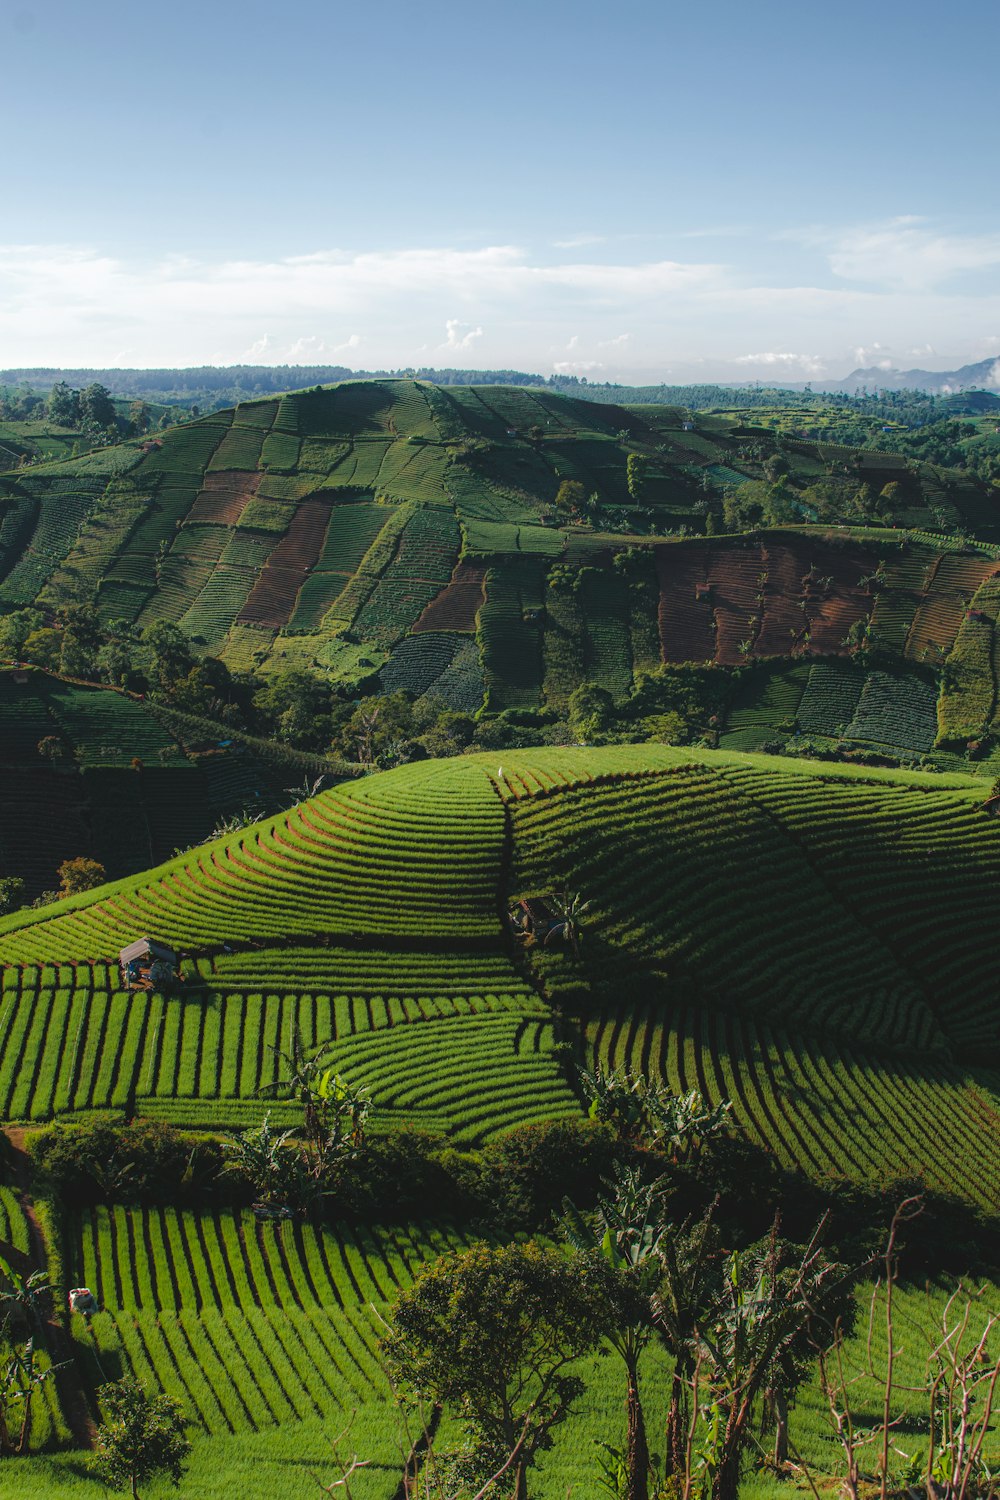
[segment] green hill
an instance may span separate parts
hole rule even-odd
[[[652,733],[628,706],[642,675],[691,662],[725,668],[706,697],[697,731],[730,734],[733,747],[751,747],[804,732],[909,757],[990,749],[997,701],[995,545],[1000,536],[995,486],[892,453],[813,443],[745,424],[740,412],[690,419],[677,407],[620,407],[519,387],[440,387],[406,379],[349,383],[242,404],[146,440],[0,476],[0,613],[81,604],[94,609],[102,630],[128,634],[165,621],[179,627],[197,653],[220,657],[233,673],[258,680],[303,668],[344,695],[401,690],[463,712],[564,718],[573,689],[586,682],[607,690],[627,717],[624,739]],[[779,689],[776,714],[745,685],[730,703],[732,672],[758,662],[827,660],[852,655],[882,674],[852,701],[811,694],[798,724],[800,671]],[[25,654],[47,666],[59,642],[50,637]]]
[[[320,762],[278,744],[247,742],[223,725],[214,726],[110,688],[67,681],[36,671],[0,671],[0,877],[18,877],[30,898],[57,887],[60,862],[82,856],[98,859],[111,879],[148,868],[182,848],[206,838],[227,817],[268,814],[289,801],[288,786],[326,769]]]
[[[824,770],[770,759],[651,746],[431,761],[338,787],[229,839],[199,848],[157,870],[0,924],[4,992],[0,1111],[13,1119],[113,1106],[199,1126],[235,1125],[262,1114],[256,1090],[276,1074],[272,1049],[295,1022],[310,1041],[333,1040],[337,1069],[371,1088],[383,1122],[416,1121],[474,1143],[518,1122],[578,1113],[581,1106],[553,1044],[564,1027],[580,1061],[599,1058],[732,1099],[741,1128],[786,1164],[871,1182],[919,1167],[931,1183],[985,1205],[997,1201],[997,998],[981,945],[1000,903],[1000,839],[971,778]],[[566,888],[590,899],[582,956],[514,945],[504,919],[509,900]],[[122,994],[113,962],[118,948],[143,933],[183,948],[193,986],[184,998]]]

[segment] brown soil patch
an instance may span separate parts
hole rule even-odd
[[[227,471],[206,474],[203,488],[192,506],[188,516],[189,521],[214,522],[220,524],[235,525],[249,500],[257,493],[263,474],[258,472]]]
[[[434,600],[426,607],[410,633],[433,631],[474,632],[478,613],[485,599],[485,569],[460,562],[456,565],[450,582]]]
[[[762,613],[762,604],[756,599],[761,587],[758,582],[763,566],[761,549],[754,547],[736,547],[719,552],[709,563],[709,579],[712,589],[712,606],[716,623],[716,661],[721,664],[735,666],[746,660],[739,644],[756,639]]]
[[[664,661],[678,663],[689,661],[701,662],[713,659],[715,654],[715,636],[710,598],[699,599],[696,594],[697,587],[707,583],[710,548],[701,545],[668,544],[654,548],[660,588],[659,623],[661,650]]]
[[[287,531],[272,552],[238,617],[239,623],[251,623],[277,629],[286,625],[294,609],[298,591],[320,556],[331,512],[331,502],[316,498],[300,501]]]

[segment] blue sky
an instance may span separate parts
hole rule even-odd
[[[857,363],[943,368],[1000,353],[1000,220],[996,141],[1000,9],[995,0],[970,0],[954,18],[924,0],[823,6],[774,0],[707,5],[579,0],[347,4],[342,0],[204,0],[154,8],[110,0],[0,0],[5,138],[0,206],[0,365],[340,362],[357,367],[442,364],[567,371],[614,379],[804,378],[845,373]]]

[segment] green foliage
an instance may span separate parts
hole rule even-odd
[[[105,868],[100,862],[83,856],[79,856],[73,859],[64,861],[59,867],[58,872],[60,883],[59,892],[60,896],[70,896],[90,890],[102,884],[106,878]]]
[[[224,1161],[219,1143],[208,1137],[186,1137],[162,1122],[98,1116],[76,1124],[56,1123],[32,1136],[31,1159],[44,1178],[48,1190],[63,1203],[74,1207],[108,1200],[138,1204],[193,1203],[204,1201],[218,1191],[217,1177]]]
[[[570,1264],[559,1252],[530,1243],[496,1248],[480,1245],[444,1258],[422,1272],[411,1291],[403,1293],[394,1306],[383,1349],[394,1378],[406,1388],[454,1407],[473,1428],[478,1438],[516,1456],[513,1466],[515,1500],[523,1500],[527,1493],[526,1471],[556,1425],[564,1420],[581,1384],[567,1367],[597,1344],[606,1317],[605,1284],[594,1267]]]
[[[139,1381],[127,1377],[101,1388],[100,1396],[104,1419],[98,1429],[95,1452],[91,1462],[94,1474],[106,1487],[116,1490],[129,1489],[133,1497],[138,1497],[138,1485],[165,1473],[176,1486],[180,1483],[191,1445],[184,1432],[187,1422],[179,1403],[164,1395],[150,1395]]]

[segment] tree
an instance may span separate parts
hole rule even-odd
[[[95,382],[83,389],[79,396],[80,419],[85,426],[107,429],[116,425],[116,414],[114,404],[109,392],[102,384]]]
[[[175,1485],[179,1483],[191,1445],[184,1432],[187,1422],[179,1403],[164,1395],[150,1396],[141,1383],[131,1377],[100,1387],[101,1405],[106,1417],[97,1432],[96,1451],[91,1461],[96,1475],[107,1487],[117,1490],[129,1489],[134,1500],[138,1500],[138,1485],[160,1474],[167,1474]]]
[[[630,453],[627,458],[626,473],[627,487],[629,495],[633,500],[641,499],[648,474],[649,462],[646,456],[636,453]]]
[[[532,1243],[494,1248],[481,1243],[442,1258],[424,1271],[395,1304],[383,1349],[393,1377],[401,1386],[429,1399],[457,1407],[470,1424],[480,1445],[512,1455],[515,1500],[527,1500],[527,1471],[582,1388],[579,1379],[567,1373],[572,1362],[597,1347],[606,1323],[607,1278],[594,1265],[571,1262],[562,1253]]]
[[[68,427],[78,427],[80,420],[80,393],[70,388],[66,382],[60,381],[53,386],[48,399],[48,414],[51,421],[56,424]]]
[[[789,1262],[789,1250],[773,1234],[768,1242],[728,1256],[723,1268],[720,1291],[710,1317],[702,1320],[696,1332],[697,1347],[706,1361],[709,1384],[718,1418],[712,1462],[712,1500],[737,1500],[743,1454],[750,1439],[752,1415],[764,1392],[778,1384],[786,1396],[807,1369],[801,1355],[805,1334],[810,1333],[817,1349],[833,1341],[835,1320],[823,1316],[836,1303],[842,1304],[842,1292],[849,1279],[845,1268],[827,1260],[817,1246],[816,1236],[794,1264]]]
[[[569,943],[575,957],[579,958],[580,948],[582,918],[591,905],[590,901],[584,900],[580,892],[567,891],[553,893],[549,898],[549,904],[554,914],[563,924],[565,939]]]
[[[0,877],[0,916],[18,909],[23,903],[25,892],[25,881],[19,877],[13,876]]]
[[[147,404],[141,399],[131,401],[129,408],[129,423],[134,433],[139,436],[149,430],[151,423],[151,415]]]
[[[612,1123],[624,1139],[644,1138],[647,1143],[669,1151],[674,1161],[689,1156],[724,1129],[731,1109],[731,1101],[724,1100],[715,1106],[709,1106],[696,1089],[683,1096],[674,1094],[665,1082],[650,1080],[641,1074],[633,1075],[624,1068],[605,1072],[599,1065],[593,1070],[579,1069],[581,1086],[591,1101],[589,1112],[591,1118]]]
[[[577,739],[586,742],[592,740],[606,728],[613,714],[614,700],[610,692],[596,684],[583,683],[569,696],[568,713],[570,729]]]
[[[0,1256],[0,1272],[5,1288],[0,1294],[0,1333],[8,1347],[0,1358],[0,1455],[27,1454],[30,1442],[34,1398],[43,1384],[61,1367],[39,1364],[35,1341],[52,1296],[52,1287],[47,1271],[37,1271],[24,1276]]]
[[[107,877],[105,867],[100,862],[85,856],[81,856],[63,862],[58,868],[60,883],[59,896],[70,896],[90,890],[104,883]]]
[[[572,513],[580,511],[585,505],[587,498],[587,493],[584,484],[577,480],[566,479],[560,482],[555,498],[555,505],[558,510]]]
[[[272,1130],[268,1114],[261,1124],[223,1142],[224,1170],[239,1177],[252,1188],[259,1202],[271,1208],[280,1209],[294,1207],[304,1209],[312,1196],[312,1184],[307,1175],[302,1153],[294,1144],[294,1130],[290,1129],[278,1134]]]
[[[44,624],[44,617],[39,611],[32,609],[17,610],[0,618],[0,659],[20,661],[27,639]]]
[[[363,1144],[371,1101],[366,1089],[350,1087],[326,1062],[330,1042],[310,1050],[305,1047],[297,1022],[291,1025],[288,1051],[274,1049],[287,1071],[287,1077],[261,1087],[259,1094],[295,1100],[302,1106],[311,1175],[318,1184],[338,1168],[354,1158]]]
[[[329,728],[329,689],[310,672],[299,669],[289,669],[276,674],[254,695],[254,705],[280,737],[294,744],[310,745],[321,742]]]
[[[141,641],[148,674],[153,682],[161,689],[168,690],[181,678],[189,672],[193,663],[189,643],[182,631],[174,623],[167,621],[158,621],[142,631]]]
[[[682,1473],[684,1466],[684,1438],[688,1426],[690,1385],[697,1358],[695,1338],[698,1326],[717,1293],[720,1241],[710,1212],[694,1226],[687,1225],[662,1239],[659,1243],[661,1279],[651,1304],[654,1325],[674,1365],[666,1426],[665,1465],[667,1475]]]
[[[53,766],[65,763],[70,757],[70,748],[60,735],[53,734],[44,736],[38,742],[36,747],[38,754]]]
[[[25,1455],[29,1450],[34,1398],[44,1383],[54,1375],[56,1367],[40,1365],[33,1334],[23,1341],[12,1343],[0,1358],[0,1456]]]
[[[655,1185],[644,1184],[638,1170],[626,1168],[619,1173],[613,1185],[613,1196],[600,1199],[596,1215],[588,1219],[578,1213],[568,1201],[564,1206],[563,1232],[580,1254],[599,1255],[613,1276],[612,1292],[608,1299],[609,1324],[604,1335],[624,1361],[627,1379],[626,1410],[625,1490],[622,1500],[648,1500],[649,1453],[639,1383],[638,1361],[651,1336],[650,1295],[659,1278],[659,1251],[665,1233],[662,1201]]]

